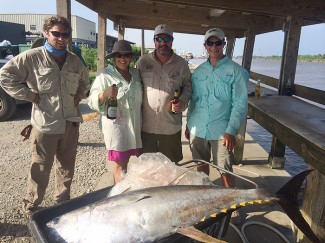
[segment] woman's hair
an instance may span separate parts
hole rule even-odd
[[[68,29],[71,34],[72,30],[71,26],[69,22],[66,18],[56,15],[58,16],[53,16],[48,18],[44,20],[43,29],[44,32],[46,32],[50,30],[54,25],[61,25]]]

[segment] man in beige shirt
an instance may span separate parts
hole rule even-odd
[[[28,219],[31,214],[42,201],[49,181],[49,177],[55,156],[55,182],[54,201],[59,202],[70,199],[70,188],[74,172],[75,162],[79,132],[79,123],[83,121],[79,108],[80,99],[86,98],[86,94],[89,89],[88,71],[77,56],[66,49],[72,30],[68,20],[58,15],[44,20],[43,30],[47,40],[43,46],[26,51],[10,60],[0,71],[0,84],[4,90],[14,98],[33,102],[31,117],[32,130],[31,134],[32,154],[32,162],[27,184],[27,192],[23,202],[23,209]],[[28,88],[23,84],[26,81]]]
[[[141,57],[137,64],[143,84],[144,93],[143,94],[142,121],[142,139],[143,147],[142,152],[160,152],[167,156],[172,162],[177,162],[183,159],[182,151],[181,138],[182,113],[187,107],[192,91],[190,79],[191,75],[187,62],[182,58],[174,53],[172,49],[173,37],[173,32],[170,26],[163,24],[159,24],[155,29],[154,35],[155,51]],[[173,109],[177,114],[171,112],[171,103],[176,89],[180,92],[179,103],[174,105]]]

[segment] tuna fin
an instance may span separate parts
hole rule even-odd
[[[283,209],[289,217],[295,224],[311,241],[316,243],[320,242],[318,238],[314,233],[307,222],[306,222],[299,209],[297,201],[297,196],[301,186],[303,182],[309,173],[314,170],[306,170],[295,176],[276,193],[279,199],[278,203]]]
[[[177,229],[176,232],[180,234],[184,235],[198,241],[208,243],[226,243],[226,242],[215,238],[197,229],[193,226],[188,226],[190,227],[182,227]]]

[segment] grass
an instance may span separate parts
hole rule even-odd
[[[92,83],[96,77],[96,71],[89,71],[89,79],[90,83]]]

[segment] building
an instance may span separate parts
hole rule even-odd
[[[18,24],[26,26],[24,31],[26,35],[25,41],[22,43],[20,39],[18,40],[14,40],[10,43],[15,44],[31,44],[38,38],[43,36],[43,25],[44,19],[53,16],[53,14],[0,14],[0,21]],[[96,23],[85,19],[78,16],[73,15],[71,16],[72,38],[72,43],[76,45],[85,45],[89,47],[97,47],[97,42]],[[19,26],[20,29],[13,29],[9,27],[4,27],[0,28],[1,29],[0,42],[5,39],[6,35],[13,32],[22,32],[21,30],[22,26]],[[107,47],[107,53],[110,53],[114,44],[118,39],[118,38],[108,35],[106,39]],[[136,44],[133,42],[128,42],[131,44]]]
[[[26,38],[26,43],[20,43],[23,44],[31,44],[38,38],[43,36],[43,25],[44,19],[53,16],[53,14],[0,14],[0,21],[26,25],[25,26]],[[73,31],[72,34],[72,43],[78,45],[82,44],[86,45],[90,47],[96,47],[96,23],[85,19],[78,16],[72,15],[71,18],[71,26]],[[6,32],[10,29],[1,29],[2,32]]]

